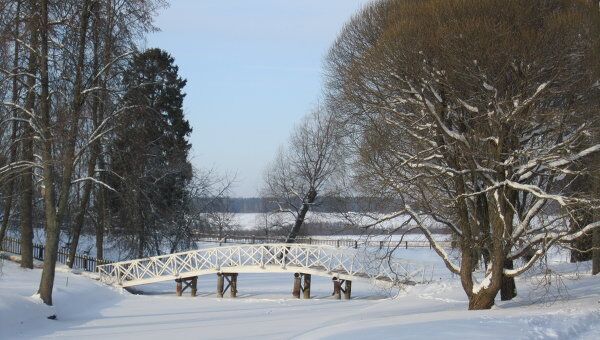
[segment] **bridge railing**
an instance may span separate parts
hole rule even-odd
[[[114,263],[98,266],[98,271],[103,282],[126,286],[221,272],[297,272],[359,280],[368,280],[383,281],[393,284],[424,281],[426,267],[421,264],[404,260],[384,261],[366,253],[356,252],[330,246],[297,244],[280,244],[271,244],[240,245],[209,248]]]

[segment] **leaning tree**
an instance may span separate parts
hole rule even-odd
[[[292,244],[300,231],[309,210],[318,202],[318,198],[336,192],[335,175],[342,171],[339,143],[340,139],[337,123],[334,116],[318,107],[301,122],[295,129],[290,139],[288,148],[280,150],[275,159],[265,174],[265,187],[262,194],[269,199],[278,207],[278,212],[291,214],[294,219],[294,223],[288,234],[286,242]]]

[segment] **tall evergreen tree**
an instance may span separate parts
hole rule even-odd
[[[191,146],[187,139],[191,131],[190,125],[184,117],[182,106],[185,95],[183,91],[186,81],[178,76],[178,68],[174,63],[174,59],[165,51],[158,49],[149,49],[134,56],[124,76],[124,84],[128,90],[124,98],[124,107],[128,108],[116,132],[113,153],[113,171],[119,175],[115,187],[119,193],[113,201],[113,208],[119,217],[121,226],[127,226],[122,231],[130,236],[129,240],[135,243],[136,255],[141,257],[154,247],[155,252],[160,252],[161,228],[177,217],[177,213],[182,205],[186,205],[186,186],[192,176],[191,166],[187,158]]]

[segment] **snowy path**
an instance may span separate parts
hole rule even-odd
[[[312,291],[315,298],[310,301],[291,299],[292,278],[284,274],[242,274],[239,279],[239,299],[217,299],[214,294],[216,278],[204,277],[199,282],[199,296],[192,299],[187,291],[182,298],[174,296],[174,282],[141,286],[145,295],[134,295],[105,286],[85,276],[70,273],[61,268],[57,273],[55,289],[55,309],[44,306],[30,296],[37,286],[41,270],[22,270],[15,264],[5,260],[0,281],[0,339],[51,337],[80,339],[85,338],[120,338],[160,339],[181,337],[204,338],[334,338],[409,338],[467,339],[484,337],[493,339],[578,338],[596,339],[600,337],[600,279],[583,274],[579,280],[566,280],[570,299],[549,305],[530,302],[540,294],[533,291],[530,278],[518,281],[520,296],[514,301],[499,304],[492,311],[470,312],[466,310],[466,299],[457,280],[448,279],[431,285],[412,287],[395,298],[386,298],[386,292],[377,290],[366,284],[356,284],[353,288],[354,299],[350,301],[331,300],[331,281],[321,278],[314,278]],[[55,313],[59,316],[57,321],[47,320],[46,316]]]

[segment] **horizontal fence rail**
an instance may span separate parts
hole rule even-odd
[[[433,267],[422,263],[399,259],[383,260],[370,253],[322,245],[292,244],[268,244],[240,245],[209,248],[107,264],[98,266],[98,272],[102,281],[108,284],[120,285],[124,287],[218,273],[303,273],[349,280],[365,280],[373,282],[384,282],[392,285],[411,284],[425,282],[426,273],[433,271]]]
[[[86,255],[76,254],[74,258],[73,267],[75,269],[79,269],[90,272],[96,272],[97,266],[110,263],[110,261],[98,259]],[[2,243],[1,250],[14,254],[21,255],[21,247],[20,240],[13,238],[5,237]],[[44,253],[45,247],[41,244],[33,243],[33,255],[34,259],[42,261],[44,260]],[[59,248],[57,255],[57,262],[64,264],[67,264],[69,253],[68,249]]]
[[[327,239],[308,237],[297,237],[293,243],[313,245],[326,245],[336,247],[356,248],[364,247],[384,249],[393,248],[431,248],[430,241],[403,241],[360,239]],[[253,244],[276,243],[285,243],[286,237],[243,236],[237,235],[228,235],[220,236],[216,234],[198,233],[194,233],[195,240],[201,242],[209,242],[223,244],[231,243],[234,244]],[[451,247],[451,241],[437,241],[437,243],[443,247]]]

